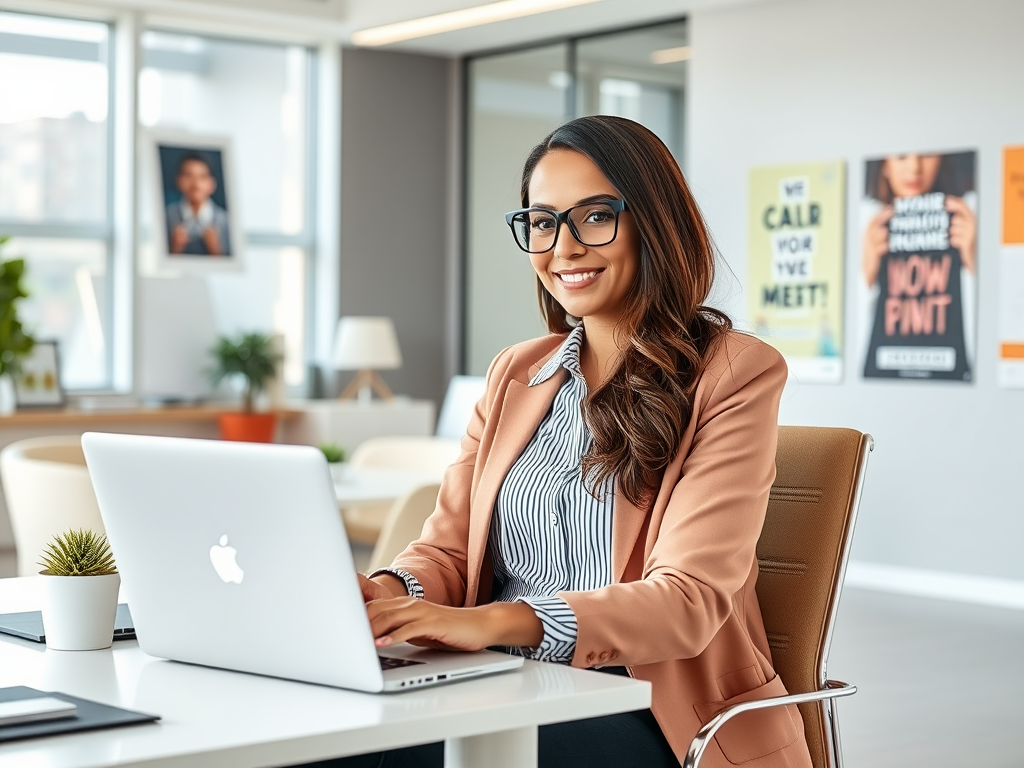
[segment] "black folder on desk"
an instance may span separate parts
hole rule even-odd
[[[0,727],[0,742],[33,737],[113,727],[158,720],[160,716],[115,707],[57,692],[45,692],[22,686],[0,688],[0,702],[43,697],[52,697],[75,704],[77,708],[77,716],[71,718],[5,726]]]

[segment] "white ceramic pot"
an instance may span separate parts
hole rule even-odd
[[[345,481],[345,476],[348,466],[347,462],[337,462],[328,464],[332,479],[335,484],[342,483]]]
[[[42,616],[47,647],[55,650],[78,651],[108,648],[112,643],[120,581],[119,573],[96,576],[58,576],[39,574],[44,583]]]
[[[16,397],[13,379],[9,374],[0,375],[0,416],[8,416],[14,413],[16,409]]]

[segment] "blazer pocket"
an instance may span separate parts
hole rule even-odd
[[[719,729],[714,738],[727,760],[734,765],[740,765],[783,749],[796,741],[803,731],[802,719],[795,705],[789,705],[749,711],[736,716]],[[706,724],[720,711],[731,704],[786,695],[786,690],[777,674],[771,681],[723,701],[694,704],[694,708],[702,724]]]

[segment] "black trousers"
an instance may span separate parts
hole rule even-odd
[[[543,726],[538,729],[539,768],[679,768],[679,763],[649,709],[615,715]],[[306,768],[444,768],[444,743],[430,744],[322,762]]]

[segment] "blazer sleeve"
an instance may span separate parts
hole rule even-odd
[[[728,356],[717,381],[698,388],[694,417],[697,421],[689,451],[675,475],[679,480],[664,487],[655,502],[651,525],[657,534],[638,581],[618,583],[592,591],[560,593],[578,618],[578,637],[572,666],[585,667],[600,663],[602,652],[617,664],[636,665],[697,656],[705,649],[733,611],[733,596],[743,588],[757,559],[755,549],[766,512],[769,491],[775,475],[778,407],[787,372],[783,358],[769,345],[753,343]]]
[[[392,566],[410,572],[422,586],[426,600],[443,605],[464,606],[467,588],[468,548],[471,498],[475,475],[478,451],[488,417],[494,405],[497,389],[511,358],[511,347],[498,355],[488,370],[484,397],[477,403],[462,443],[460,456],[444,473],[435,510],[424,524],[421,536],[397,557]]]

